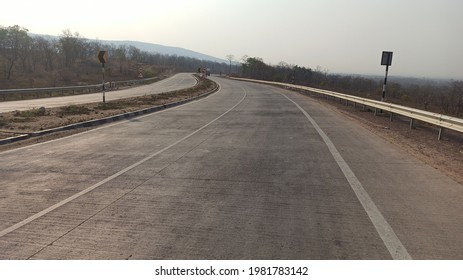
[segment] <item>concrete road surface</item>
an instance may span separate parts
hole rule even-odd
[[[459,184],[336,112],[322,106],[312,99],[295,93],[267,86],[216,78],[221,86],[220,91],[205,99],[166,111],[110,125],[69,137],[6,152],[0,154],[0,259],[410,259],[463,259],[463,186]]]
[[[147,85],[146,85],[114,91],[107,91],[105,95],[106,101],[115,100],[123,98],[142,96],[152,94],[157,94],[170,91],[178,90],[191,87],[196,84],[196,80],[192,74],[186,73],[180,73],[161,81]],[[97,92],[97,93],[78,95],[60,97],[37,99],[14,101],[0,102],[0,113],[18,110],[27,110],[35,108],[46,107],[46,108],[97,102],[102,102],[102,92]]]

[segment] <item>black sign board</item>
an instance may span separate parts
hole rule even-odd
[[[391,66],[390,65],[392,64],[392,60],[393,52],[385,51],[383,51],[382,54],[381,65]]]
[[[99,51],[98,56],[99,61],[104,64],[105,63],[107,62],[107,52],[105,51]]]

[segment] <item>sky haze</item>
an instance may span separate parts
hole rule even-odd
[[[266,63],[277,64],[281,61],[291,64],[313,68],[320,67],[334,73],[374,74],[383,75],[384,67],[380,65],[381,52],[385,50],[394,52],[390,75],[463,79],[463,15],[463,0],[392,0],[388,1],[370,0],[232,0],[202,0],[190,1],[184,0],[154,1],[150,0],[97,2],[88,0],[70,1],[43,1],[8,1],[2,4],[1,26],[20,25],[37,34],[59,35],[67,28],[89,39],[116,40],[134,40],[184,48],[225,59],[226,55],[233,54],[238,62],[243,55],[262,58]]]

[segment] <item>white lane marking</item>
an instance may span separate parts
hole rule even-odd
[[[106,183],[112,180],[125,173],[149,160],[167,150],[187,139],[191,137],[204,129],[230,112],[243,102],[242,101],[246,98],[247,94],[246,90],[244,88],[244,94],[241,100],[231,108],[219,116],[195,131],[180,139],[168,146],[146,157],[132,165],[95,184],[85,189],[80,192],[75,194],[70,197],[47,208],[31,216],[20,222],[5,229],[0,232],[0,238],[7,234],[35,220],[60,207],[76,199]]]
[[[377,231],[394,260],[408,260],[412,259],[408,252],[395,233],[387,221],[381,213],[347,163],[342,157],[330,139],[307,112],[294,101],[284,94],[281,94],[290,101],[297,106],[297,107],[306,117],[319,134],[325,143],[356,195]]]

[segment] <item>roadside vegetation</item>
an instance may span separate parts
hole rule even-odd
[[[200,67],[214,68],[217,73],[228,69],[228,65],[186,57],[165,55],[146,52],[130,45],[114,45],[105,44],[97,40],[90,40],[82,37],[79,33],[68,30],[63,30],[59,37],[32,35],[28,34],[28,29],[17,25],[6,27],[0,26],[0,89],[11,89],[49,87],[72,86],[96,84],[101,83],[102,79],[101,64],[97,57],[99,50],[105,50],[108,54],[108,61],[105,65],[105,81],[114,81],[130,80],[142,78],[161,77],[179,72],[195,72]]]
[[[373,78],[354,75],[345,75],[331,74],[317,66],[316,70],[289,64],[282,62],[275,66],[267,64],[260,58],[244,56],[242,60],[241,69],[241,76],[248,78],[296,84],[331,90],[376,100],[380,100],[382,92],[383,82],[383,78]],[[410,79],[405,79],[395,82],[393,78],[389,78],[387,86],[386,102],[393,103],[457,117],[463,117],[463,81],[445,81],[438,82],[430,80]]]

